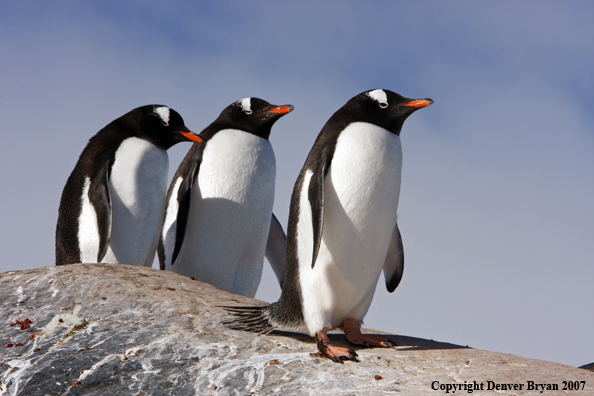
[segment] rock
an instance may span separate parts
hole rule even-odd
[[[561,391],[564,381],[585,381],[584,391],[594,391],[594,373],[568,366],[411,337],[389,335],[400,346],[396,349],[357,349],[361,363],[347,362],[341,365],[318,356],[315,342],[306,335],[284,332],[261,335],[231,330],[222,326],[221,321],[226,315],[218,305],[252,305],[260,302],[249,298],[227,293],[175,273],[125,265],[78,264],[58,267],[48,267],[0,274],[0,394],[5,395],[176,395],[329,395],[384,394],[394,392],[401,394],[445,394],[448,386],[451,395],[454,384],[482,383],[484,390],[499,385],[493,392],[508,394],[501,384],[521,384],[523,389],[515,390],[514,394],[534,393],[528,389],[529,381],[539,384],[556,384]],[[337,344],[344,344],[343,334],[331,334]]]

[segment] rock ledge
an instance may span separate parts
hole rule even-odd
[[[0,274],[0,388],[1,395],[262,395],[307,395],[446,394],[446,384],[483,383],[484,391],[474,394],[541,394],[528,389],[528,380],[540,384],[557,384],[561,391],[562,381],[586,381],[583,392],[568,392],[572,395],[594,392],[594,373],[573,367],[416,338],[394,335],[389,337],[400,346],[396,349],[362,349],[357,351],[362,362],[338,364],[317,356],[315,342],[305,335],[277,331],[265,336],[230,330],[220,325],[224,312],[218,305],[249,305],[258,303],[252,299],[227,293],[175,273],[125,265],[76,264],[68,266],[40,268]],[[487,390],[489,380],[496,384],[523,384],[521,391]],[[332,334],[339,345],[344,339],[343,334]]]

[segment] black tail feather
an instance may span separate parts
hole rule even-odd
[[[233,317],[231,320],[223,321],[223,324],[230,329],[254,332],[265,334],[272,332],[275,328],[270,321],[270,305],[264,306],[220,306],[223,308]]]

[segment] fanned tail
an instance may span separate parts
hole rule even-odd
[[[263,334],[267,334],[276,329],[270,322],[270,311],[271,305],[264,306],[220,306],[235,318],[223,322],[224,325],[230,329],[254,332]]]

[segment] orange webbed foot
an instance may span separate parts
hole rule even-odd
[[[316,333],[316,337],[318,349],[321,354],[326,357],[335,362],[342,364],[344,361],[349,360],[356,362],[360,361],[357,358],[358,356],[356,352],[350,348],[331,345],[329,339],[327,335],[327,329],[326,329]]]
[[[343,325],[347,341],[352,344],[357,345],[363,346],[368,348],[375,347],[392,348],[397,345],[391,341],[387,337],[373,336],[375,335],[362,334],[360,330],[361,322],[354,319],[348,318],[343,321]]]

